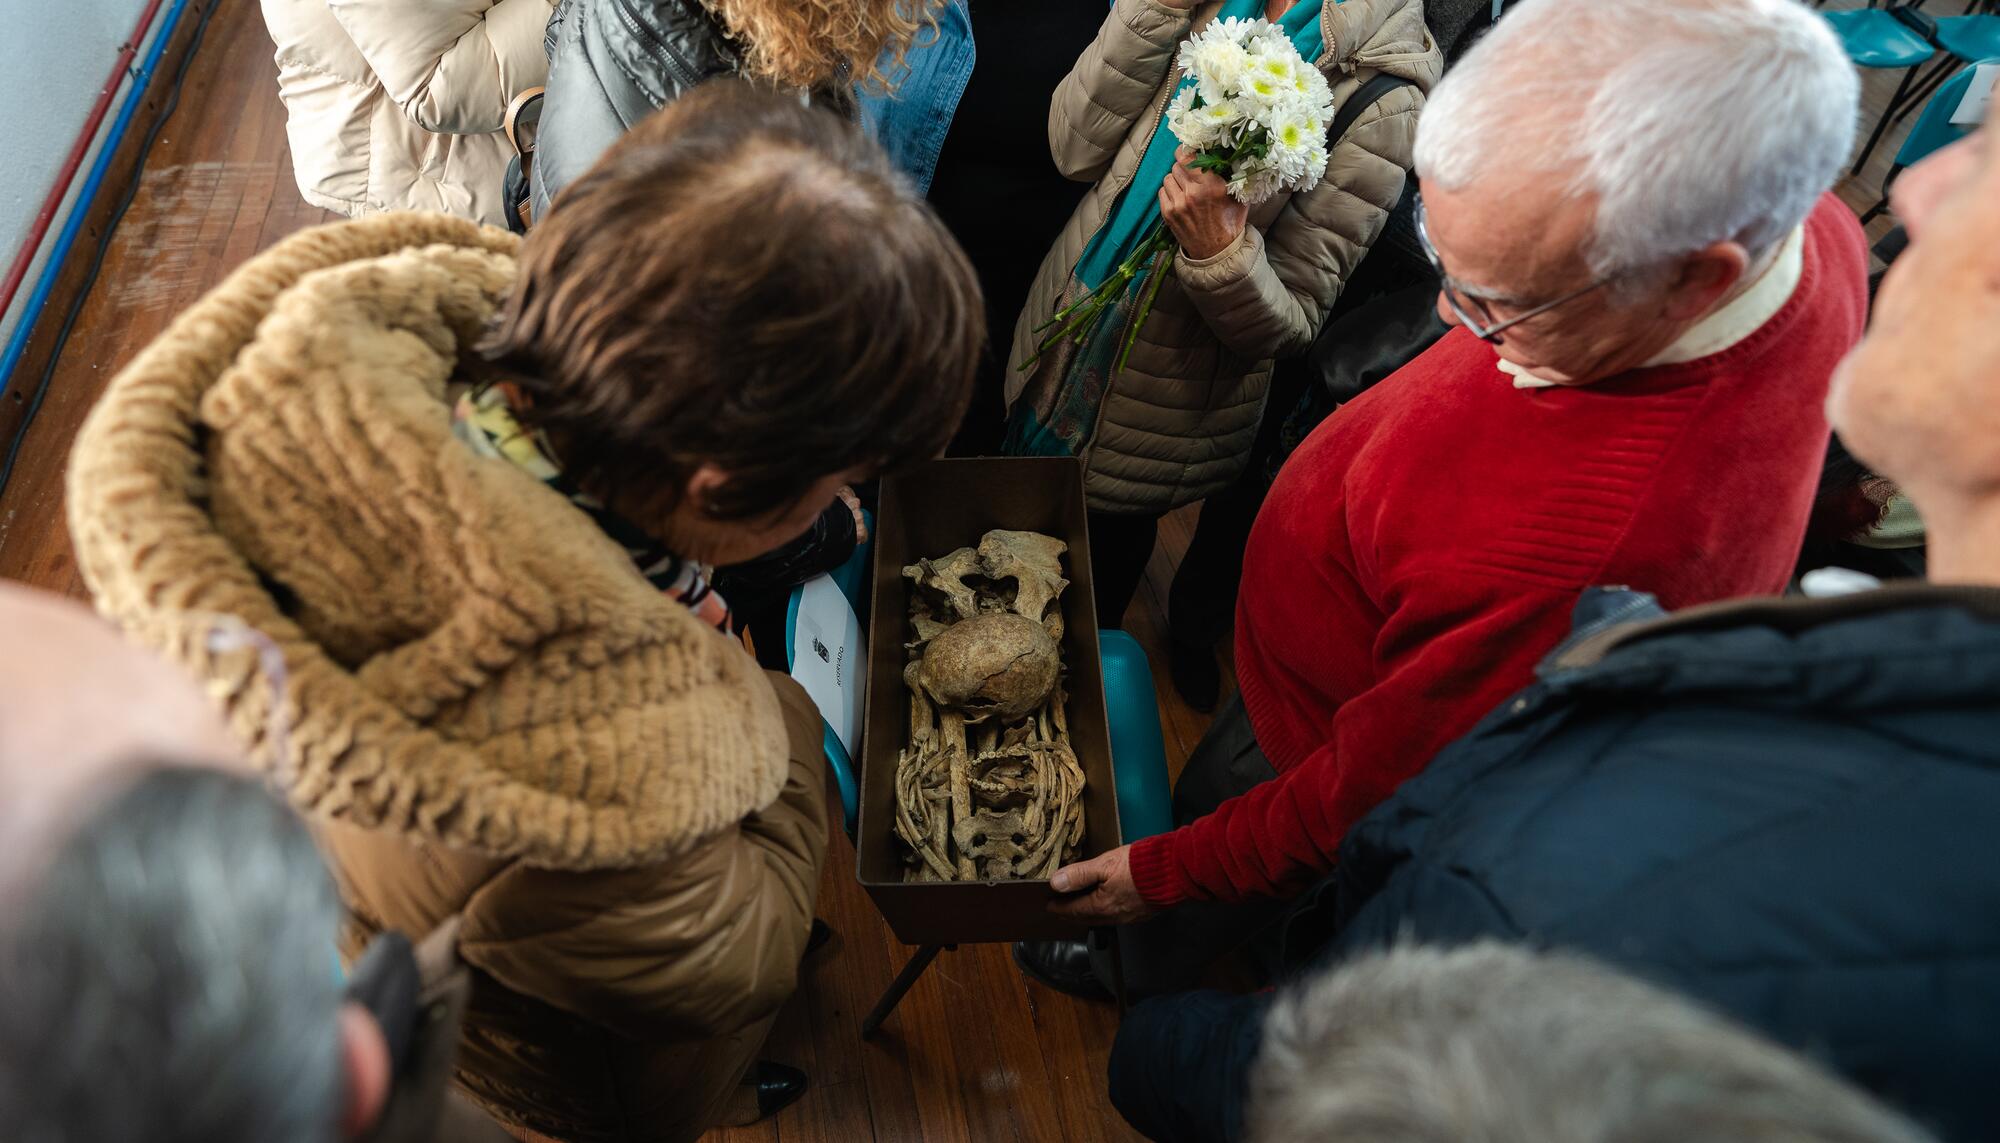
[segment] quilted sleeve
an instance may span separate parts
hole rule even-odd
[[[1116,154],[1138,120],[1148,112],[1173,63],[1176,47],[1191,25],[1191,11],[1170,7],[1155,0],[1117,0],[1095,38],[1057,89],[1051,102],[1048,127],[1053,161],[1067,178],[1094,183],[1110,169]]]
[[[1322,322],[1361,258],[1379,235],[1403,191],[1424,95],[1413,86],[1392,90],[1364,112],[1332,148],[1325,177],[1315,189],[1290,200],[1265,234],[1250,226],[1236,242],[1210,258],[1177,260],[1175,271],[1184,290],[1219,340],[1233,351],[1254,361],[1303,355],[1317,337]]]
[[[485,134],[501,129],[508,104],[519,92],[543,84],[548,68],[542,40],[552,12],[549,0],[325,0],[394,101],[418,127],[443,134]]]

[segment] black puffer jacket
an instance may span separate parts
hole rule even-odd
[[[1911,584],[1828,600],[1741,601],[1660,617],[1648,598],[1620,591],[1586,596],[1576,636],[1541,665],[1538,679],[1438,757],[1346,836],[1334,875],[1306,897],[1285,931],[1293,966],[1329,966],[1409,940],[1451,945],[1492,938],[1583,952],[1682,993],[1831,1066],[1953,1141],[1994,1139],[2000,1118],[2000,828],[2000,590]],[[1153,1139],[1177,1141],[1236,1138],[1269,998],[1190,993],[1139,1004],[1122,1024],[1109,1067],[1113,1103]]]
[[[1409,937],[1446,943],[1498,937],[1585,951],[1695,998],[1831,1065],[1953,1140],[1994,1139],[2000,1049],[2000,828],[2000,590],[1911,584],[1826,600],[1749,601],[1714,606],[1578,639],[1544,663],[1537,682],[1443,754],[1349,835],[1325,902],[1336,934],[1324,954],[1340,960]],[[1310,912],[1293,927],[1307,948]],[[1623,592],[1596,600],[1612,606],[1635,598]]]
[[[738,72],[741,56],[717,21],[696,0],[563,0],[551,18],[545,43],[550,66],[533,170],[531,211],[535,220],[543,216],[554,194],[585,171],[631,126],[706,79]]]

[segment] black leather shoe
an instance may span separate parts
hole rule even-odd
[[[1220,670],[1214,648],[1196,646],[1170,640],[1169,657],[1170,675],[1177,693],[1194,710],[1203,713],[1212,713],[1219,699],[1221,684]]]
[[[767,1060],[759,1060],[752,1067],[743,1083],[755,1087],[756,1103],[759,1120],[768,1118],[800,1099],[808,1087],[808,1077],[803,1071]]]
[[[818,951],[830,941],[833,935],[833,931],[827,923],[822,920],[815,918],[812,923],[807,944],[804,951],[804,955],[809,957]]]
[[[1013,958],[1026,976],[1060,992],[1088,1000],[1111,1001],[1111,992],[1095,977],[1087,944],[1081,940],[1017,941],[1013,946]]]

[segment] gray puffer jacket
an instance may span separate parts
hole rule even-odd
[[[706,79],[738,72],[742,61],[721,25],[695,0],[562,0],[549,24],[545,43],[549,59],[549,75],[533,165],[531,213],[539,221],[556,192],[590,168],[601,154],[631,126]]]
[[[545,44],[549,59],[549,72],[532,173],[531,214],[537,221],[545,214],[553,196],[584,172],[631,126],[705,80],[743,72],[742,54],[726,28],[698,0],[562,0],[549,24]],[[850,92],[814,97],[851,116],[854,110]]]

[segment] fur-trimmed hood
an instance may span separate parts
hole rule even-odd
[[[308,815],[558,870],[625,867],[669,858],[774,802],[786,778],[786,735],[775,695],[746,652],[649,587],[622,551],[562,497],[510,466],[477,457],[453,437],[445,387],[514,280],[516,239],[445,216],[387,215],[303,232],[250,261],[190,310],[116,379],[78,438],[69,477],[69,515],[79,560],[101,612],[208,681],[238,731]],[[271,638],[283,654],[284,679],[270,679],[254,650],[214,650],[208,631],[227,616]]]

